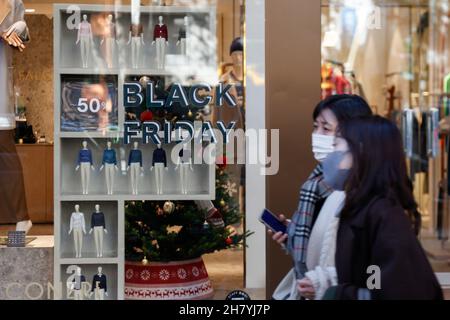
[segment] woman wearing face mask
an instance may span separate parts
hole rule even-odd
[[[306,278],[313,283],[314,291],[305,293],[309,298],[356,299],[442,299],[442,291],[424,252],[415,235],[410,217],[415,212],[417,207],[407,175],[401,135],[396,126],[388,120],[378,116],[353,120],[342,125],[336,138],[336,149],[323,163],[324,181],[336,190],[345,190],[346,197],[339,215],[327,229],[330,245],[327,250],[322,250],[318,270],[306,272]],[[303,295],[305,291],[300,283],[299,290]]]
[[[319,239],[323,236],[323,230],[330,220],[331,214],[343,200],[343,192],[338,192],[333,194],[333,190],[323,182],[323,174],[320,162],[324,160],[328,154],[334,151],[334,136],[339,125],[344,122],[351,119],[368,116],[372,114],[371,110],[365,100],[355,95],[334,95],[320,102],[315,108],[313,113],[314,129],[312,136],[312,150],[315,158],[319,163],[302,187],[300,193],[298,208],[294,214],[291,221],[280,215],[280,219],[288,226],[286,234],[279,232],[272,235],[273,239],[285,248],[292,257],[294,268],[283,280],[273,296],[274,299],[299,299],[295,279],[302,279],[307,271],[316,267],[321,249],[320,241],[316,238],[310,243],[311,230],[315,229]],[[312,283],[305,283],[307,290],[313,291]],[[291,288],[286,290],[282,288],[286,286]],[[317,220],[321,222],[319,225],[315,224]],[[322,215],[323,219],[317,219]]]

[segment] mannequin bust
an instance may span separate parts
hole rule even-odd
[[[159,16],[158,19],[159,23],[155,25],[154,30],[152,46],[156,44],[156,55],[157,65],[158,69],[165,69],[165,62],[166,46],[168,46],[168,31],[167,27],[163,21],[163,16]]]
[[[80,43],[81,56],[82,60],[83,68],[87,68],[88,67],[90,51],[91,51],[91,43],[93,43],[93,37],[91,25],[88,21],[88,17],[85,13],[83,16],[83,21],[79,24],[76,44],[78,45]]]
[[[187,46],[186,48],[187,42],[187,35],[189,20],[188,16],[185,16],[184,19],[184,24],[179,30],[179,34],[177,44],[176,42],[177,46],[181,45],[180,50],[182,55],[186,55],[187,53]]]
[[[105,274],[103,274],[101,265],[100,267],[99,265],[97,274],[94,275],[92,282],[92,287],[90,296],[91,298],[94,293],[95,295],[95,300],[104,300],[104,296],[108,296],[107,289],[107,279]]]
[[[108,15],[106,23],[107,23],[106,31],[100,43],[100,45],[101,45],[105,44],[103,48],[104,57],[108,68],[112,68],[113,67],[114,45],[114,44],[118,44],[118,40],[116,40],[116,27],[114,22],[113,21],[113,15],[109,14],[111,15]]]
[[[79,152],[77,165],[75,169],[77,172],[81,167],[82,194],[86,196],[89,192],[90,172],[89,168],[90,169],[95,170],[93,163],[92,153],[88,146],[87,141],[83,141],[81,150]]]
[[[143,172],[144,171],[142,163],[142,152],[139,148],[139,144],[135,141],[133,144],[133,148],[130,152],[129,155],[127,171],[130,171],[131,176],[131,180],[132,190],[133,195],[137,195],[138,193],[139,179],[140,176]]]
[[[71,286],[71,290],[73,290],[74,294],[74,300],[83,300],[84,298],[84,290],[83,285],[86,281],[85,277],[82,273],[81,267],[77,267],[74,279],[73,280]]]
[[[193,171],[191,154],[191,150],[187,148],[187,143],[183,143],[183,148],[180,150],[178,159],[177,164],[175,168],[175,170],[179,170],[177,169],[180,168],[180,177],[181,193],[183,194],[187,194],[188,192],[187,188],[188,184],[188,169],[190,168],[191,171]]]
[[[97,258],[102,257],[103,257],[103,238],[104,234],[107,234],[107,231],[105,223],[105,218],[104,213],[100,211],[100,205],[96,203],[95,207],[95,211],[92,215],[91,218],[91,228],[89,232],[90,235],[93,231],[94,233],[94,239],[96,248]]]
[[[84,214],[80,211],[80,207],[77,203],[74,207],[75,211],[72,214],[70,220],[70,225],[68,233],[69,235],[73,232],[73,238],[76,256],[76,258],[81,258],[82,247],[83,243],[83,233],[86,235]]]
[[[157,193],[159,195],[163,194],[164,168],[167,172],[168,170],[166,153],[161,144],[158,144],[156,149],[155,149],[153,153],[151,171],[155,168],[155,173]]]
[[[0,162],[3,166],[0,175],[0,224],[16,224],[16,230],[28,232],[32,225],[26,204],[24,183],[21,163],[16,150],[14,138],[14,130],[16,126],[15,115],[14,89],[12,81],[13,77],[12,60],[13,62],[13,54],[18,51],[23,52],[26,48],[25,43],[29,41],[29,32],[26,23],[24,19],[25,9],[21,0],[0,0]]]
[[[104,167],[105,169],[105,176],[106,180],[107,192],[108,195],[112,195],[113,193],[114,182],[115,170],[118,171],[116,152],[112,147],[112,143],[108,140],[106,148],[104,151],[103,155],[102,166],[100,167],[100,171],[102,171]]]

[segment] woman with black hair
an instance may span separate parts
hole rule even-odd
[[[273,299],[296,299],[300,298],[296,289],[296,279],[302,279],[308,269],[316,267],[321,249],[320,243],[323,236],[322,232],[329,221],[332,213],[343,199],[343,193],[334,193],[332,189],[323,183],[322,167],[320,163],[334,150],[334,139],[337,128],[347,120],[371,115],[372,111],[366,101],[359,96],[343,94],[331,96],[319,103],[315,108],[313,113],[314,129],[312,135],[312,150],[315,158],[319,163],[300,190],[300,197],[297,211],[293,214],[292,222],[281,215],[280,219],[284,221],[288,227],[285,234],[280,232],[273,234],[273,239],[283,246],[292,257],[294,268],[283,280],[273,295]],[[310,236],[313,230],[315,235],[310,243]],[[312,284],[306,283],[307,287],[312,288]],[[323,217],[316,224],[318,216]]]
[[[442,291],[424,252],[416,237],[409,218],[416,211],[417,205],[414,199],[407,173],[400,132],[391,121],[378,116],[361,119],[355,119],[344,123],[340,126],[335,142],[336,151],[329,155],[323,164],[324,180],[326,184],[345,191],[346,198],[333,234],[332,226],[327,231],[335,241],[335,247],[327,251],[324,260],[330,263],[321,267],[333,269],[337,285],[333,286],[328,282],[329,288],[323,296],[314,298],[352,299],[442,299]],[[313,274],[314,289],[321,288],[322,292],[327,285]]]

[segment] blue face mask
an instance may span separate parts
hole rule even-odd
[[[323,171],[323,175],[325,184],[332,188],[333,190],[342,191],[344,190],[345,184],[350,173],[350,169],[343,169],[339,168],[340,163],[342,162],[344,158],[347,153],[346,151],[334,151],[325,158],[322,163]]]

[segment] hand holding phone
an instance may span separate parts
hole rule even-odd
[[[260,216],[259,220],[267,226],[273,233],[277,233],[280,232],[284,235],[287,231],[286,221],[281,221],[275,214],[271,212],[267,209],[264,209]]]

